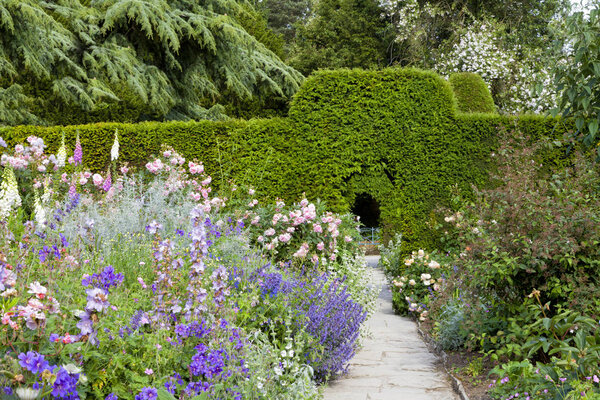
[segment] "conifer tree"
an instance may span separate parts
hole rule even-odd
[[[279,57],[246,31],[235,18],[244,13],[241,3],[232,0],[53,0],[0,0],[0,124],[41,123],[78,123],[99,120],[190,119],[223,118],[223,104],[233,99],[249,99],[258,94],[290,97],[298,88],[303,76],[281,61]]]

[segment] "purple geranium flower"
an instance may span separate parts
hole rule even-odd
[[[27,353],[21,353],[18,357],[19,361],[19,365],[29,371],[35,374],[39,373],[49,368],[49,363],[45,360],[44,356],[36,352],[32,351],[28,351]]]
[[[146,387],[142,389],[142,390],[137,396],[136,394],[135,400],[157,400],[158,396],[157,390],[154,388]]]

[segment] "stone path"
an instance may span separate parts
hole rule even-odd
[[[418,333],[415,323],[409,319],[394,315],[391,302],[391,294],[385,284],[385,278],[381,269],[375,269],[375,283],[382,288],[378,301],[378,309],[368,322],[373,337],[365,340],[364,345],[351,362],[348,375],[333,382],[324,390],[324,400],[458,400],[459,398],[452,389],[449,379],[445,373],[439,368],[436,356],[430,352]],[[371,266],[377,267],[378,256],[368,256],[367,261]]]

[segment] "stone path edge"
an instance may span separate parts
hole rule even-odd
[[[470,400],[468,396],[460,379],[455,376],[451,371],[448,360],[448,357],[445,351],[438,346],[430,335],[426,334],[422,329],[420,322],[417,320],[415,320],[417,327],[418,332],[426,344],[428,348],[442,360],[442,364],[443,368],[446,373],[451,379],[451,384],[454,391],[460,396],[461,400]]]

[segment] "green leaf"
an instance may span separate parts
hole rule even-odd
[[[543,317],[542,323],[545,329],[549,331],[550,330],[551,322],[550,318],[546,318],[548,317],[544,318]]]
[[[158,396],[158,400],[176,400],[176,398],[164,388],[159,388],[157,391]]]
[[[595,137],[599,127],[598,120],[592,120],[588,125],[589,130],[591,135],[594,137]]]

